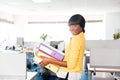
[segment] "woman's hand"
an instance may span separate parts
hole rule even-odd
[[[44,56],[39,56],[43,59],[39,64],[44,67],[45,66],[49,64],[49,63],[52,64],[58,65],[63,67],[67,67],[67,62],[65,61],[60,61],[53,58],[49,58]]]
[[[42,56],[39,56],[43,59],[39,64],[44,67],[45,66],[49,64],[50,58]]]

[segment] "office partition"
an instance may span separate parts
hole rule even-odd
[[[8,79],[15,80],[25,80],[26,78],[26,54],[22,53],[20,53],[12,51],[0,51],[0,80]]]

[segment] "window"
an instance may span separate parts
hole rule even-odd
[[[14,24],[5,23],[3,22],[4,23],[0,22],[0,43],[1,45],[5,43],[6,41],[8,45],[14,44],[16,37],[16,29],[14,25]]]
[[[28,24],[25,28],[25,40],[28,41],[39,41],[40,39],[41,34],[43,33],[48,34],[48,36],[47,40],[65,40],[69,38],[70,36],[71,38],[71,34],[70,34],[68,25],[65,23],[49,23],[43,24],[44,23],[40,24]]]
[[[96,22],[94,23],[86,23],[86,28],[85,26],[86,33],[85,31],[85,36],[87,40],[104,40],[105,38],[105,27],[103,23],[104,22]]]
[[[72,36],[69,30],[68,24],[64,22],[65,23],[50,23],[34,24],[27,24],[23,30],[24,34],[24,36],[23,36],[25,41],[35,41],[33,42],[38,41],[36,42],[40,41],[40,37],[42,33],[48,34],[47,42],[48,41],[61,41],[59,40],[69,41]],[[86,40],[104,40],[105,38],[105,27],[103,23],[104,22],[94,22],[88,23],[87,21],[85,29],[85,36]],[[16,42],[16,38],[18,37],[17,34],[16,35],[18,29],[17,28],[14,24],[4,23],[0,23],[0,43],[5,40],[7,39],[9,42],[9,44],[15,44]]]

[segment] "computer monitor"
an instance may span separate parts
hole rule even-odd
[[[24,38],[22,37],[17,37],[17,45],[19,46],[23,46],[24,44]]]
[[[26,80],[26,73],[27,75],[26,70],[26,54],[22,53],[20,53],[12,51],[13,52],[9,51],[1,51],[0,54],[0,80],[5,80],[3,79],[8,80],[6,79],[10,80],[8,79],[13,80]]]
[[[65,42],[63,41],[50,41],[50,46],[54,47],[54,48],[58,49],[58,50],[63,52],[65,47]]]
[[[59,41],[50,41],[50,46],[54,47],[54,48],[58,49],[58,47]]]

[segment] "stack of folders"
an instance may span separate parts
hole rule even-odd
[[[35,55],[34,60],[35,62],[40,63],[42,60],[41,56],[43,56],[57,60],[62,61],[63,57],[64,59],[64,54],[56,49],[54,49],[54,48],[50,46],[45,44],[46,43],[40,43],[39,48],[38,46],[38,50]],[[49,64],[46,66],[45,67],[55,73],[59,70],[59,66],[54,64]]]
[[[39,50],[38,50],[35,55],[34,60],[36,63],[40,63],[42,60],[41,56],[48,57],[48,58],[52,58],[52,57]],[[55,73],[59,70],[59,66],[57,65],[51,64],[49,64],[46,66],[45,67]],[[53,59],[55,59],[54,57]]]
[[[55,58],[56,59],[60,61],[62,61],[62,60],[64,57],[64,53],[63,53],[60,51],[56,49],[51,46],[48,45],[44,43],[40,43],[39,48],[38,46],[38,50],[40,50],[47,54],[48,55]]]

